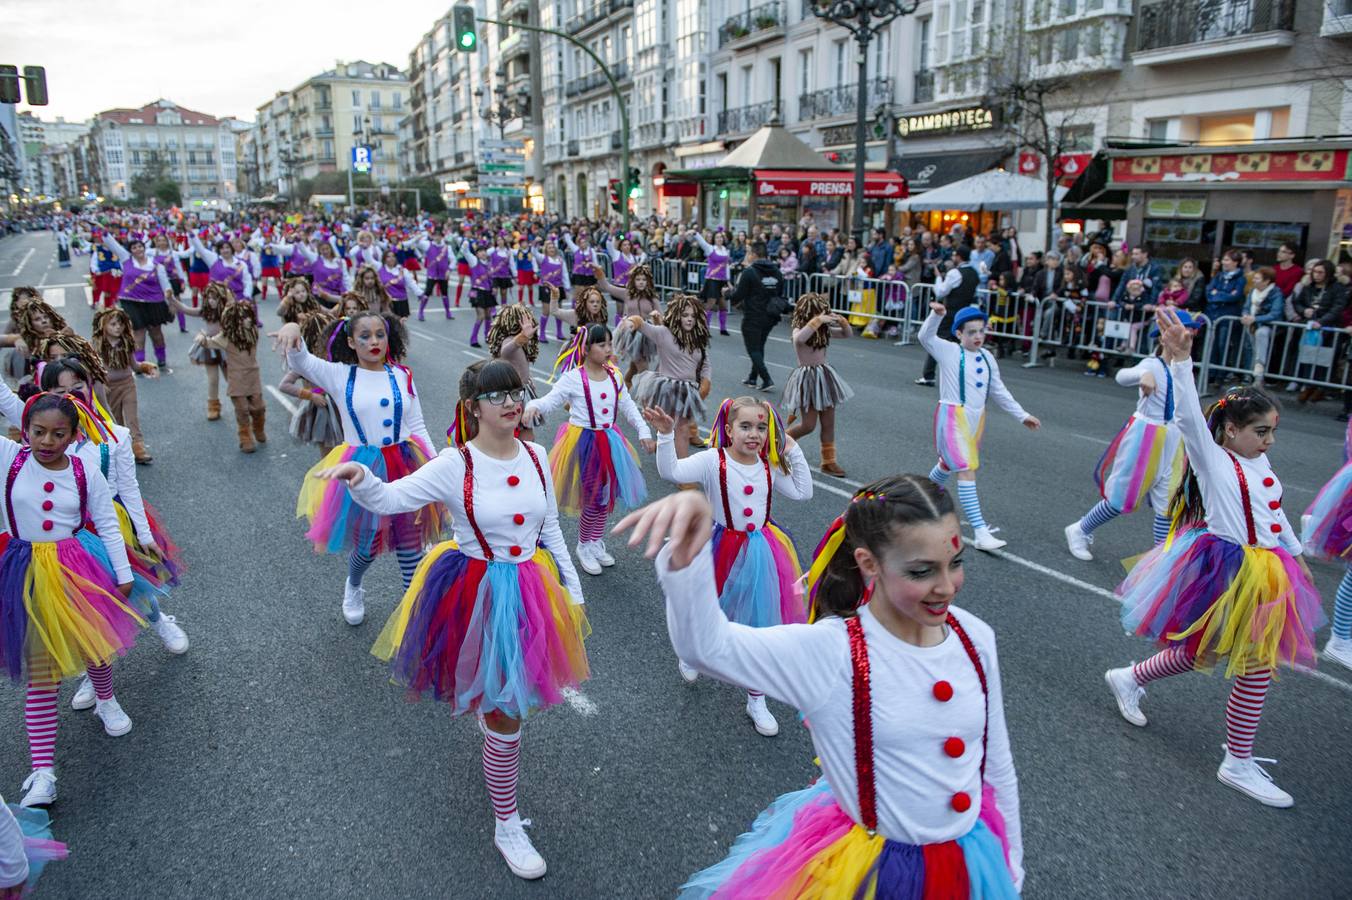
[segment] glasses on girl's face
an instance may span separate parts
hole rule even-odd
[[[508,400],[516,404],[520,404],[524,402],[526,392],[521,388],[508,391],[493,391],[481,394],[475,398],[479,401],[485,401],[494,406],[505,406]]]

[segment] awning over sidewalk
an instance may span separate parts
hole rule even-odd
[[[993,168],[1010,155],[1011,149],[1006,147],[965,152],[898,157],[891,168],[906,179],[910,192],[915,193],[926,191],[957,181]]]
[[[854,191],[854,171],[837,171],[755,169],[754,173],[756,181],[756,194],[761,197],[780,196],[851,197]],[[871,199],[904,199],[908,194],[907,184],[902,176],[890,171],[865,171],[864,197]]]
[[[901,203],[903,208],[915,211],[938,210],[1013,210],[1046,208],[1046,184],[1041,180],[1000,170],[993,170],[980,173],[929,191]],[[1056,186],[1055,198],[1058,203],[1066,191],[1066,187]]]

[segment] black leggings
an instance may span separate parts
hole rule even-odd
[[[762,384],[768,384],[773,381],[764,362],[764,348],[770,332],[773,326],[756,319],[742,318],[741,329],[745,347],[751,362],[751,369],[750,380],[761,379]]]

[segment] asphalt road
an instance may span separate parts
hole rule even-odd
[[[108,739],[92,715],[63,708],[58,748],[59,798],[52,817],[72,856],[43,877],[41,897],[668,897],[688,874],[715,861],[770,800],[813,776],[811,743],[789,709],[772,703],[783,730],[774,740],[755,735],[736,689],[704,679],[689,687],[678,678],[652,568],[635,553],[617,551],[618,567],[587,582],[592,678],[572,702],[531,719],[526,728],[519,798],[550,874],[530,885],[511,876],[491,844],[491,812],[480,772],[478,730],[432,703],[406,703],[368,650],[400,590],[393,560],[381,560],[367,577],[368,622],[352,629],[339,620],[344,565],[312,553],[292,512],[301,476],[318,454],[289,441],[281,399],[268,396],[270,443],[253,457],[239,454],[230,421],[205,422],[205,378],[187,362],[189,336],[170,335],[171,376],[139,383],[143,424],[156,462],[139,470],[145,495],[160,511],[192,568],[169,605],[194,642],[185,657],[170,657],[151,634],[116,670],[117,696],[136,724],[129,736]],[[999,637],[1009,723],[1022,794],[1029,898],[1204,896],[1292,898],[1348,896],[1352,874],[1343,822],[1352,804],[1352,673],[1326,662],[1316,675],[1284,672],[1270,697],[1256,748],[1297,803],[1291,810],[1266,809],[1216,782],[1227,684],[1220,677],[1187,676],[1156,684],[1144,702],[1151,726],[1138,730],[1121,721],[1100,677],[1104,669],[1149,654],[1147,644],[1122,634],[1110,592],[1123,573],[1119,561],[1147,548],[1151,523],[1141,514],[1101,528],[1093,562],[1074,561],[1065,550],[1061,530],[1097,500],[1089,473],[1133,405],[1132,393],[1069,368],[1025,370],[1008,361],[1002,371],[1014,395],[1045,424],[1035,435],[997,412],[989,419],[979,483],[986,516],[1011,543],[998,557],[969,551],[968,581],[958,602],[991,622]],[[818,476],[811,502],[776,504],[776,513],[806,555],[856,484],[897,471],[927,472],[933,461],[930,428],[935,392],[911,385],[923,359],[919,348],[858,340],[832,346],[831,361],[857,391],[839,423],[840,460],[852,480]],[[1287,487],[1288,513],[1297,517],[1341,460],[1342,430],[1329,404],[1286,411],[1272,457]],[[433,435],[445,432],[458,373],[476,354],[466,346],[469,313],[413,324],[412,363]],[[0,286],[48,284],[79,331],[89,328],[80,268],[58,270],[50,240],[36,235],[0,240]],[[0,710],[0,787],[12,801],[28,768],[20,688]],[[747,369],[739,338],[714,338],[714,398],[734,392]],[[794,361],[782,326],[769,345],[770,369],[781,382]],[[1340,571],[1319,563],[1314,570],[1329,607]],[[643,464],[654,492],[664,492],[650,457]],[[280,361],[267,358],[264,377],[280,380]],[[265,322],[275,323],[275,297],[264,308]],[[815,463],[818,442],[809,436],[804,449]]]

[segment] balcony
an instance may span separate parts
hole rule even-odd
[[[580,155],[584,157],[593,157],[606,154],[610,151],[612,142],[610,134],[598,134],[584,137],[580,139]]]
[[[935,91],[935,76],[933,70],[921,70],[914,73],[913,90],[913,103],[927,103],[934,101]]]
[[[755,131],[780,114],[780,104],[774,100],[761,103],[720,111],[717,118],[718,134],[723,137]]]
[[[568,82],[565,88],[565,96],[572,97],[587,93],[609,84],[605,76],[601,70],[595,69],[586,74]],[[618,84],[630,80],[630,68],[627,62],[622,61],[609,64],[610,71]]]
[[[318,137],[331,137],[334,133],[334,129],[330,126],[321,126],[316,128],[314,134]]]
[[[799,100],[799,121],[855,115],[857,107],[858,87],[856,82],[800,95]],[[876,78],[866,82],[866,111],[870,116],[880,106],[890,106],[893,101],[893,81],[889,78]]]
[[[1124,52],[1130,19],[1126,15],[1083,20],[1079,24],[1040,34],[1032,37],[1034,51],[1029,62],[1031,76],[1035,79],[1050,79],[1120,70],[1124,62]]]
[[[785,22],[783,3],[776,0],[758,6],[738,15],[728,18],[718,30],[719,48],[731,45],[738,47],[749,47],[783,35]]]
[[[611,150],[621,150],[623,144],[621,131],[615,131],[611,133],[610,146]]]
[[[576,35],[608,19],[611,15],[633,7],[633,0],[594,0],[567,21],[566,30],[571,35]]]
[[[665,144],[667,132],[666,122],[658,121],[639,125],[635,133],[636,138],[632,145],[633,148],[646,148]]]
[[[1137,31],[1132,60],[1137,65],[1164,65],[1293,45],[1294,0],[1168,0],[1141,5],[1137,18]]]

